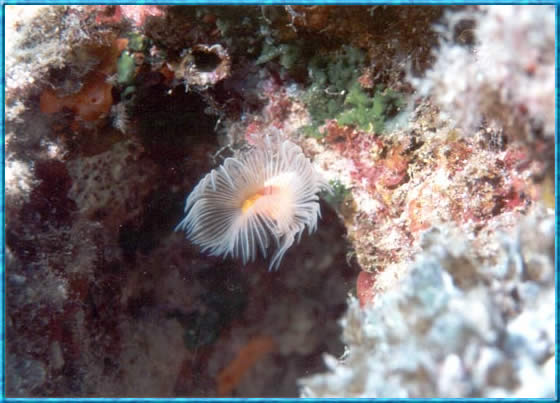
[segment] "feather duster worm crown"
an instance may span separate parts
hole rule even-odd
[[[315,230],[320,213],[318,193],[323,190],[330,191],[330,186],[316,171],[299,146],[289,141],[276,141],[266,138],[263,144],[244,153],[237,158],[227,158],[219,168],[213,170],[202,179],[187,198],[185,208],[186,215],[175,230],[184,230],[188,238],[205,252],[215,256],[241,258],[244,264],[255,259],[258,250],[266,259],[268,249],[274,245],[276,249],[270,261],[269,270],[277,269],[284,254],[297,238],[298,242],[306,226],[310,234]]]

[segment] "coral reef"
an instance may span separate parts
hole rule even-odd
[[[484,118],[488,125],[501,126],[512,138],[533,139],[537,127],[544,137],[554,137],[554,106],[552,102],[554,85],[554,7],[509,7],[487,6],[475,11],[449,13],[445,21],[447,26],[439,28],[442,34],[434,65],[428,70],[424,79],[416,81],[416,86],[422,94],[431,94],[441,107],[445,117],[453,119],[468,132],[472,132]],[[470,21],[470,27],[465,26],[465,21]]]
[[[109,5],[71,6],[10,6],[6,6],[5,198],[6,210],[6,394],[11,397],[460,397],[552,397],[554,392],[554,152],[554,9],[550,6],[207,6]],[[333,192],[321,194],[321,222],[315,235],[288,249],[279,272],[268,272],[265,258],[248,263],[208,256],[173,230],[180,220],[185,200],[201,178],[229,158],[260,147],[267,136],[294,143],[317,172],[331,185]]]
[[[186,53],[186,54],[181,60],[178,66],[174,66],[170,69],[174,72],[175,77],[184,80],[187,86],[193,85],[201,87],[204,89],[214,85],[230,75],[231,65],[231,60],[226,50],[220,44],[210,46],[202,45],[196,45]]]
[[[422,251],[409,266],[407,275],[399,285],[362,309],[355,298],[350,298],[348,311],[341,322],[344,332],[343,339],[348,348],[340,359],[328,355],[324,357],[330,372],[305,378],[300,381],[303,397],[400,398],[434,397],[541,398],[554,396],[555,363],[554,262],[552,258],[554,246],[554,216],[541,210],[526,218],[518,228],[513,238],[502,234],[490,240],[498,258],[494,263],[477,256],[478,247],[457,230],[445,226],[427,231],[422,238]]]

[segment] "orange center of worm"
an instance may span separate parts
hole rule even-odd
[[[276,189],[274,186],[265,186],[255,193],[244,200],[241,207],[242,213],[246,213],[254,204],[257,200],[264,196],[272,194]]]

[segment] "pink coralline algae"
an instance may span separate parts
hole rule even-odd
[[[99,24],[120,23],[124,19],[131,21],[136,27],[142,27],[148,17],[161,17],[165,12],[161,9],[165,6],[151,5],[110,5],[106,6],[100,5],[98,6],[90,6],[97,12],[96,17],[96,22]]]
[[[524,214],[539,197],[539,187],[532,179],[544,169],[542,163],[528,160],[523,146],[512,144],[497,149],[492,144],[503,136],[499,131],[483,130],[471,138],[459,138],[455,130],[446,127],[430,130],[433,109],[424,105],[416,110],[416,122],[407,130],[386,134],[368,133],[351,126],[341,126],[334,120],[329,121],[320,129],[324,135],[321,147],[334,153],[328,161],[339,159],[346,164],[338,174],[344,173],[348,175],[347,185],[355,203],[355,213],[353,217],[344,216],[357,258],[364,270],[377,275],[360,275],[356,290],[362,304],[369,301],[385,287],[384,281],[373,281],[388,267],[401,264],[411,258],[417,250],[422,233],[432,227],[450,222],[477,232],[491,226],[505,214]],[[341,164],[325,161],[323,166],[327,170]]]

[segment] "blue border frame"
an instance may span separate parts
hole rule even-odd
[[[376,0],[365,1],[345,0],[326,0],[322,1],[292,0],[243,0],[239,1],[231,0],[206,0],[192,1],[168,0],[159,2],[154,0],[144,1],[125,1],[121,2],[102,0],[98,1],[92,0],[70,0],[66,1],[54,0],[51,1],[47,0],[4,0],[0,2],[3,5],[35,5],[50,4],[73,5],[96,5],[109,4],[132,5],[152,5],[156,4],[163,5],[269,5],[372,5],[376,4],[383,5],[487,5],[491,4],[506,5],[555,5],[559,3],[558,0],[534,0],[516,1],[506,0],[484,1],[469,0],[459,1],[427,0],[418,1],[412,0],[394,0],[390,1]]]
[[[556,4],[555,11],[555,59],[556,63],[555,68],[555,178],[554,183],[555,195],[555,316],[556,320],[555,327],[555,351],[556,385],[555,392],[558,401],[558,390],[560,381],[559,370],[559,338],[560,334],[559,329],[559,315],[560,311],[559,296],[559,270],[558,259],[560,248],[559,241],[559,215],[560,211],[558,194],[559,184],[558,168],[560,159],[559,154],[560,122],[559,118],[560,102],[559,90],[560,78],[559,53],[560,25],[560,6]]]
[[[2,366],[2,370],[0,374],[0,385],[1,397],[4,398],[5,394],[5,377],[4,373],[5,369],[5,321],[4,314],[5,306],[4,302],[5,296],[5,274],[4,270],[5,266],[5,95],[4,90],[0,94],[2,109],[1,131],[3,140],[1,150],[2,166],[0,172],[2,187],[0,215],[2,226],[0,232],[1,250],[0,254],[1,259],[0,268],[0,294],[2,297],[0,303],[0,362]],[[2,39],[0,45],[2,56],[2,61],[0,69],[3,89],[5,88],[5,19],[4,6],[0,11],[0,18],[2,25]]]
[[[335,0],[315,1],[298,0],[286,1],[269,0],[265,1],[248,0],[244,1],[211,0],[201,1],[188,1],[172,0],[163,2],[149,1],[125,2],[117,4],[130,4],[147,5],[151,4],[218,5],[312,5],[316,4],[331,5],[364,5],[375,4],[398,5],[474,5],[479,4],[556,5],[555,10],[556,23],[555,36],[556,43],[555,50],[556,63],[555,70],[555,108],[556,114],[555,131],[555,258],[556,274],[555,278],[556,342],[555,350],[556,378],[556,399],[518,399],[525,402],[558,401],[558,386],[560,382],[558,348],[559,329],[558,316],[560,311],[559,296],[559,272],[558,259],[560,248],[558,241],[559,235],[560,213],[558,192],[560,181],[556,171],[560,162],[559,150],[560,128],[558,117],[560,106],[559,86],[560,82],[560,67],[558,61],[558,41],[560,37],[560,7],[557,0],[517,1],[500,0],[492,1],[476,1],[472,0],[458,1],[415,1],[411,0],[395,1],[339,1]],[[20,398],[5,398],[5,379],[4,375],[5,365],[5,320],[4,316],[5,278],[5,140],[2,144],[1,155],[3,164],[0,173],[0,178],[3,184],[1,198],[0,215],[3,225],[0,234],[1,247],[0,254],[1,259],[0,270],[0,291],[2,298],[0,304],[0,361],[2,368],[0,375],[0,399],[8,401],[80,401],[103,402],[116,400],[124,402],[135,402],[139,401],[158,402],[169,400],[191,402],[195,401],[240,402],[278,402],[295,401],[300,399],[275,398],[269,399],[253,398],[227,398],[223,399],[211,398],[178,398],[172,399],[150,398],[145,399],[133,398],[89,398],[40,398],[36,399]],[[113,4],[117,2],[105,1],[79,1],[75,0],[63,1],[56,0],[50,1],[25,1],[6,0],[1,1],[0,20],[2,24],[2,40],[0,44],[3,61],[0,68],[3,88],[5,84],[5,5],[29,5],[52,4],[77,5],[98,4]],[[304,399],[310,402],[338,401],[357,402],[369,401],[371,399]],[[5,94],[3,90],[1,94],[2,108],[2,118],[1,125],[3,140],[5,137]],[[402,400],[446,402],[450,399],[374,399],[383,402]],[[502,401],[507,399],[477,399],[487,401]],[[476,399],[455,399],[453,401],[471,401]]]

